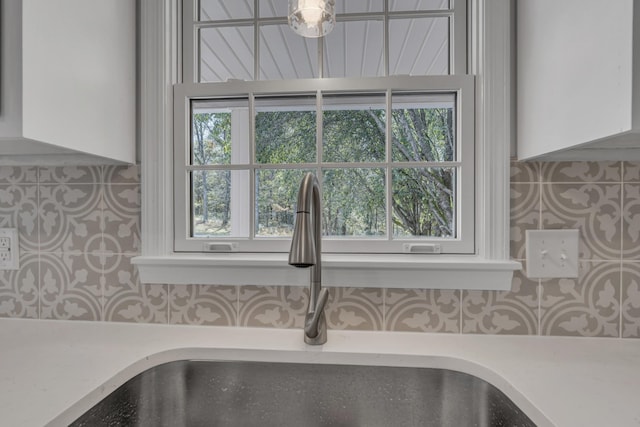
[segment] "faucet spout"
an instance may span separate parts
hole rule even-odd
[[[324,310],[328,297],[328,289],[322,289],[321,270],[321,203],[319,183],[314,173],[307,173],[301,182],[298,195],[296,218],[289,257],[289,264],[296,267],[303,268],[310,267],[310,288],[309,303],[305,320],[304,339],[307,344],[320,345],[326,343],[327,337]]]

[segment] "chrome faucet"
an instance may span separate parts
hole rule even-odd
[[[327,342],[327,330],[324,310],[328,297],[328,289],[322,289],[321,278],[321,203],[319,183],[314,173],[307,173],[301,182],[298,195],[296,217],[288,264],[301,268],[311,267],[310,272],[310,288],[309,303],[305,319],[304,334],[305,343],[313,345],[321,345]],[[310,218],[313,212],[313,219]]]

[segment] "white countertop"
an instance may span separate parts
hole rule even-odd
[[[55,419],[51,425],[65,425],[129,378],[147,368],[170,360],[187,359],[224,359],[439,367],[457,370],[475,375],[492,383],[506,394],[539,426],[640,426],[640,341],[602,338],[527,337],[337,331],[329,331],[328,343],[321,347],[305,346],[300,330],[232,328],[4,319],[0,319],[0,423],[4,426],[43,426]]]

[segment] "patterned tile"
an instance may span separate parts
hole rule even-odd
[[[383,289],[343,288],[329,288],[330,295],[325,310],[328,329],[363,330],[374,330],[378,331],[383,330]]]
[[[640,263],[623,263],[622,278],[622,301],[621,305],[622,327],[621,336],[624,338],[640,338]]]
[[[130,263],[133,255],[113,254],[103,254],[104,274],[102,280],[104,300],[104,320],[109,321],[141,323],[168,323],[168,284],[140,284],[137,269]]]
[[[11,184],[18,184],[37,183],[37,168],[33,166],[28,167],[6,166],[0,166],[0,185]]]
[[[624,182],[640,182],[640,162],[623,162],[623,171],[624,169],[623,178]]]
[[[624,200],[623,203],[623,249],[623,259],[636,260],[640,257],[640,183],[624,184],[623,189]]]
[[[514,161],[512,160],[510,164],[510,177],[511,183],[539,183],[540,179],[540,162],[528,162]]]
[[[579,259],[596,259],[605,260],[620,259],[622,242],[621,227],[621,184],[542,184],[542,229],[559,229],[564,228],[580,230],[580,236]]]
[[[621,162],[603,162],[552,162],[542,163],[541,174],[543,182],[551,183],[596,182],[621,182]]]
[[[523,271],[515,271],[511,291],[462,291],[462,333],[487,334],[536,335],[538,330],[538,280],[528,279]]]
[[[140,230],[141,204],[140,184],[124,184],[118,185],[104,184],[104,209],[103,213],[104,223],[103,227],[104,233],[103,238],[107,246],[114,248],[115,252],[120,253],[139,253],[141,249]]]
[[[620,316],[620,262],[593,262],[581,261],[579,265],[579,279],[557,279],[543,280],[541,288],[541,335],[586,336],[598,336],[617,337],[621,334],[619,330]]]
[[[45,167],[39,168],[39,183],[53,184],[55,183],[62,184],[77,184],[100,183],[102,182],[102,166],[66,166],[62,167]]]
[[[39,259],[37,254],[27,254],[20,257],[20,270],[0,270],[0,317],[23,318],[38,318],[39,288]]]
[[[104,183],[111,184],[140,184],[140,167],[136,165],[121,166],[117,165],[109,165],[104,167]]]
[[[94,236],[101,236],[102,208],[102,194],[100,184],[61,184],[57,185],[40,185],[39,204],[40,249],[49,252],[61,251],[66,252],[85,252],[86,242]]]
[[[96,269],[97,260],[93,259],[93,255],[87,255],[40,253],[40,293],[41,309],[40,318],[45,319],[86,320],[102,320],[102,306],[101,302],[102,288],[100,281],[100,271]]]
[[[299,328],[303,327],[308,300],[307,287],[269,286],[240,286],[239,291],[239,309],[238,326],[261,327],[290,328]]]
[[[484,334],[521,334],[640,337],[640,231],[640,162],[575,162],[545,163],[512,161],[511,166],[511,257],[524,260],[524,234],[527,229],[579,228],[581,232],[579,279],[530,280],[517,271],[511,292],[397,289],[331,288],[326,313],[329,329],[449,332]],[[140,168],[136,166],[59,167],[49,168],[2,166],[0,170],[0,227],[18,227],[21,241],[21,270],[0,272],[0,317],[91,320],[288,328],[302,328],[308,299],[307,287],[205,286],[141,285],[130,259],[140,251]]]
[[[169,323],[176,324],[212,325],[221,326],[235,326],[237,322],[237,300],[238,292],[236,286],[179,285],[169,285]]]
[[[388,289],[385,296],[385,330],[394,331],[448,332],[453,333],[460,333],[460,292],[455,290]]]
[[[38,187],[35,185],[0,185],[0,228],[18,228],[20,246],[21,252],[30,251],[38,251],[39,246],[38,209]]]
[[[510,256],[515,259],[526,259],[526,230],[536,229],[540,229],[540,185],[536,183],[512,183],[510,187],[511,192],[510,199]]]

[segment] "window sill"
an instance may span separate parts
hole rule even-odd
[[[486,290],[510,290],[514,270],[521,269],[521,263],[510,260],[491,260],[473,256],[363,255],[323,254],[323,285],[333,287],[401,288]],[[211,255],[177,254],[166,256],[140,256],[133,259],[133,263],[138,267],[141,283],[198,284],[221,285],[307,286],[309,280],[309,270],[291,267],[287,263],[287,254],[236,253]]]

